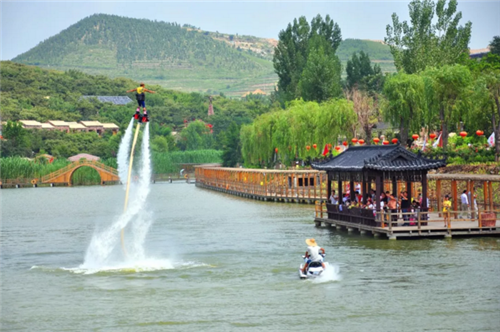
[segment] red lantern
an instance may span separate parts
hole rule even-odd
[[[307,147],[306,145],[306,150],[309,151],[311,147],[308,145]]]
[[[313,144],[313,148],[316,149],[317,148],[317,144]]]
[[[338,152],[341,148],[340,146],[336,146],[335,148]]]
[[[378,144],[380,141],[380,139],[376,137],[377,138],[373,138],[373,142],[376,144]]]
[[[476,135],[480,136],[484,135],[484,132],[481,130],[477,130],[476,133]]]
[[[356,144],[358,141],[358,139],[356,138],[354,138],[351,140],[353,144]]]
[[[429,135],[430,139],[434,139],[438,136],[434,133],[432,133]]]
[[[343,141],[342,145],[345,146],[347,146],[349,144],[345,141]]]
[[[412,137],[415,141],[416,140],[419,138],[419,135],[417,134],[413,134]]]
[[[278,153],[278,148],[275,148],[275,153]]]
[[[361,145],[362,145],[366,142],[362,139],[361,139],[357,142]]]
[[[393,144],[397,144],[398,143],[398,139],[397,138],[393,138],[392,141]]]
[[[463,138],[465,138],[467,136],[467,132],[463,131],[462,132],[461,131],[459,135]]]
[[[384,145],[388,145],[389,143],[389,141],[384,140],[382,144]]]

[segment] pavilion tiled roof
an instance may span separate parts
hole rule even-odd
[[[337,156],[329,160],[323,162],[311,163],[313,169],[328,171],[347,172],[360,172],[365,170],[388,171],[411,171],[435,169],[446,166],[445,160],[424,158],[420,153],[416,154],[409,151],[399,145],[377,146],[359,146],[351,147]]]

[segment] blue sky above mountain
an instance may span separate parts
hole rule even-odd
[[[179,2],[159,1],[155,2],[111,1],[104,2],[94,1],[80,2],[10,1],[1,1],[2,28],[1,35],[2,43],[0,59],[7,60],[27,51],[43,41],[82,19],[96,13],[112,14],[129,17],[190,24],[208,31],[215,31],[269,38],[277,38],[279,31],[295,18],[303,15],[310,19],[319,13],[324,17],[327,13],[341,26],[343,38],[376,39],[380,40],[385,37],[386,24],[391,23],[391,16],[395,11],[402,20],[408,20],[408,1],[334,1],[314,2],[310,1],[292,2],[277,1],[217,2],[204,1],[190,2]],[[495,35],[500,35],[500,1],[459,1],[458,9],[463,13],[462,25],[469,20],[473,23],[470,48],[485,48]]]

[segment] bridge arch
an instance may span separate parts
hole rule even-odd
[[[91,168],[95,170],[99,176],[100,180],[100,184],[102,185],[104,184],[103,177],[101,173],[100,169],[95,166],[91,164],[80,164],[82,165],[78,165],[71,170],[68,175],[67,180],[68,178],[68,183],[69,185],[73,185],[73,176],[76,170],[81,169],[79,168],[86,167]]]

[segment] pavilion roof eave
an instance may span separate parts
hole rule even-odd
[[[424,158],[421,154],[415,154],[398,145],[391,146],[368,146],[352,147],[337,156],[322,162],[311,163],[314,169],[330,172],[346,172],[357,173],[366,171],[385,172],[418,171],[426,171],[446,166],[446,160]]]

